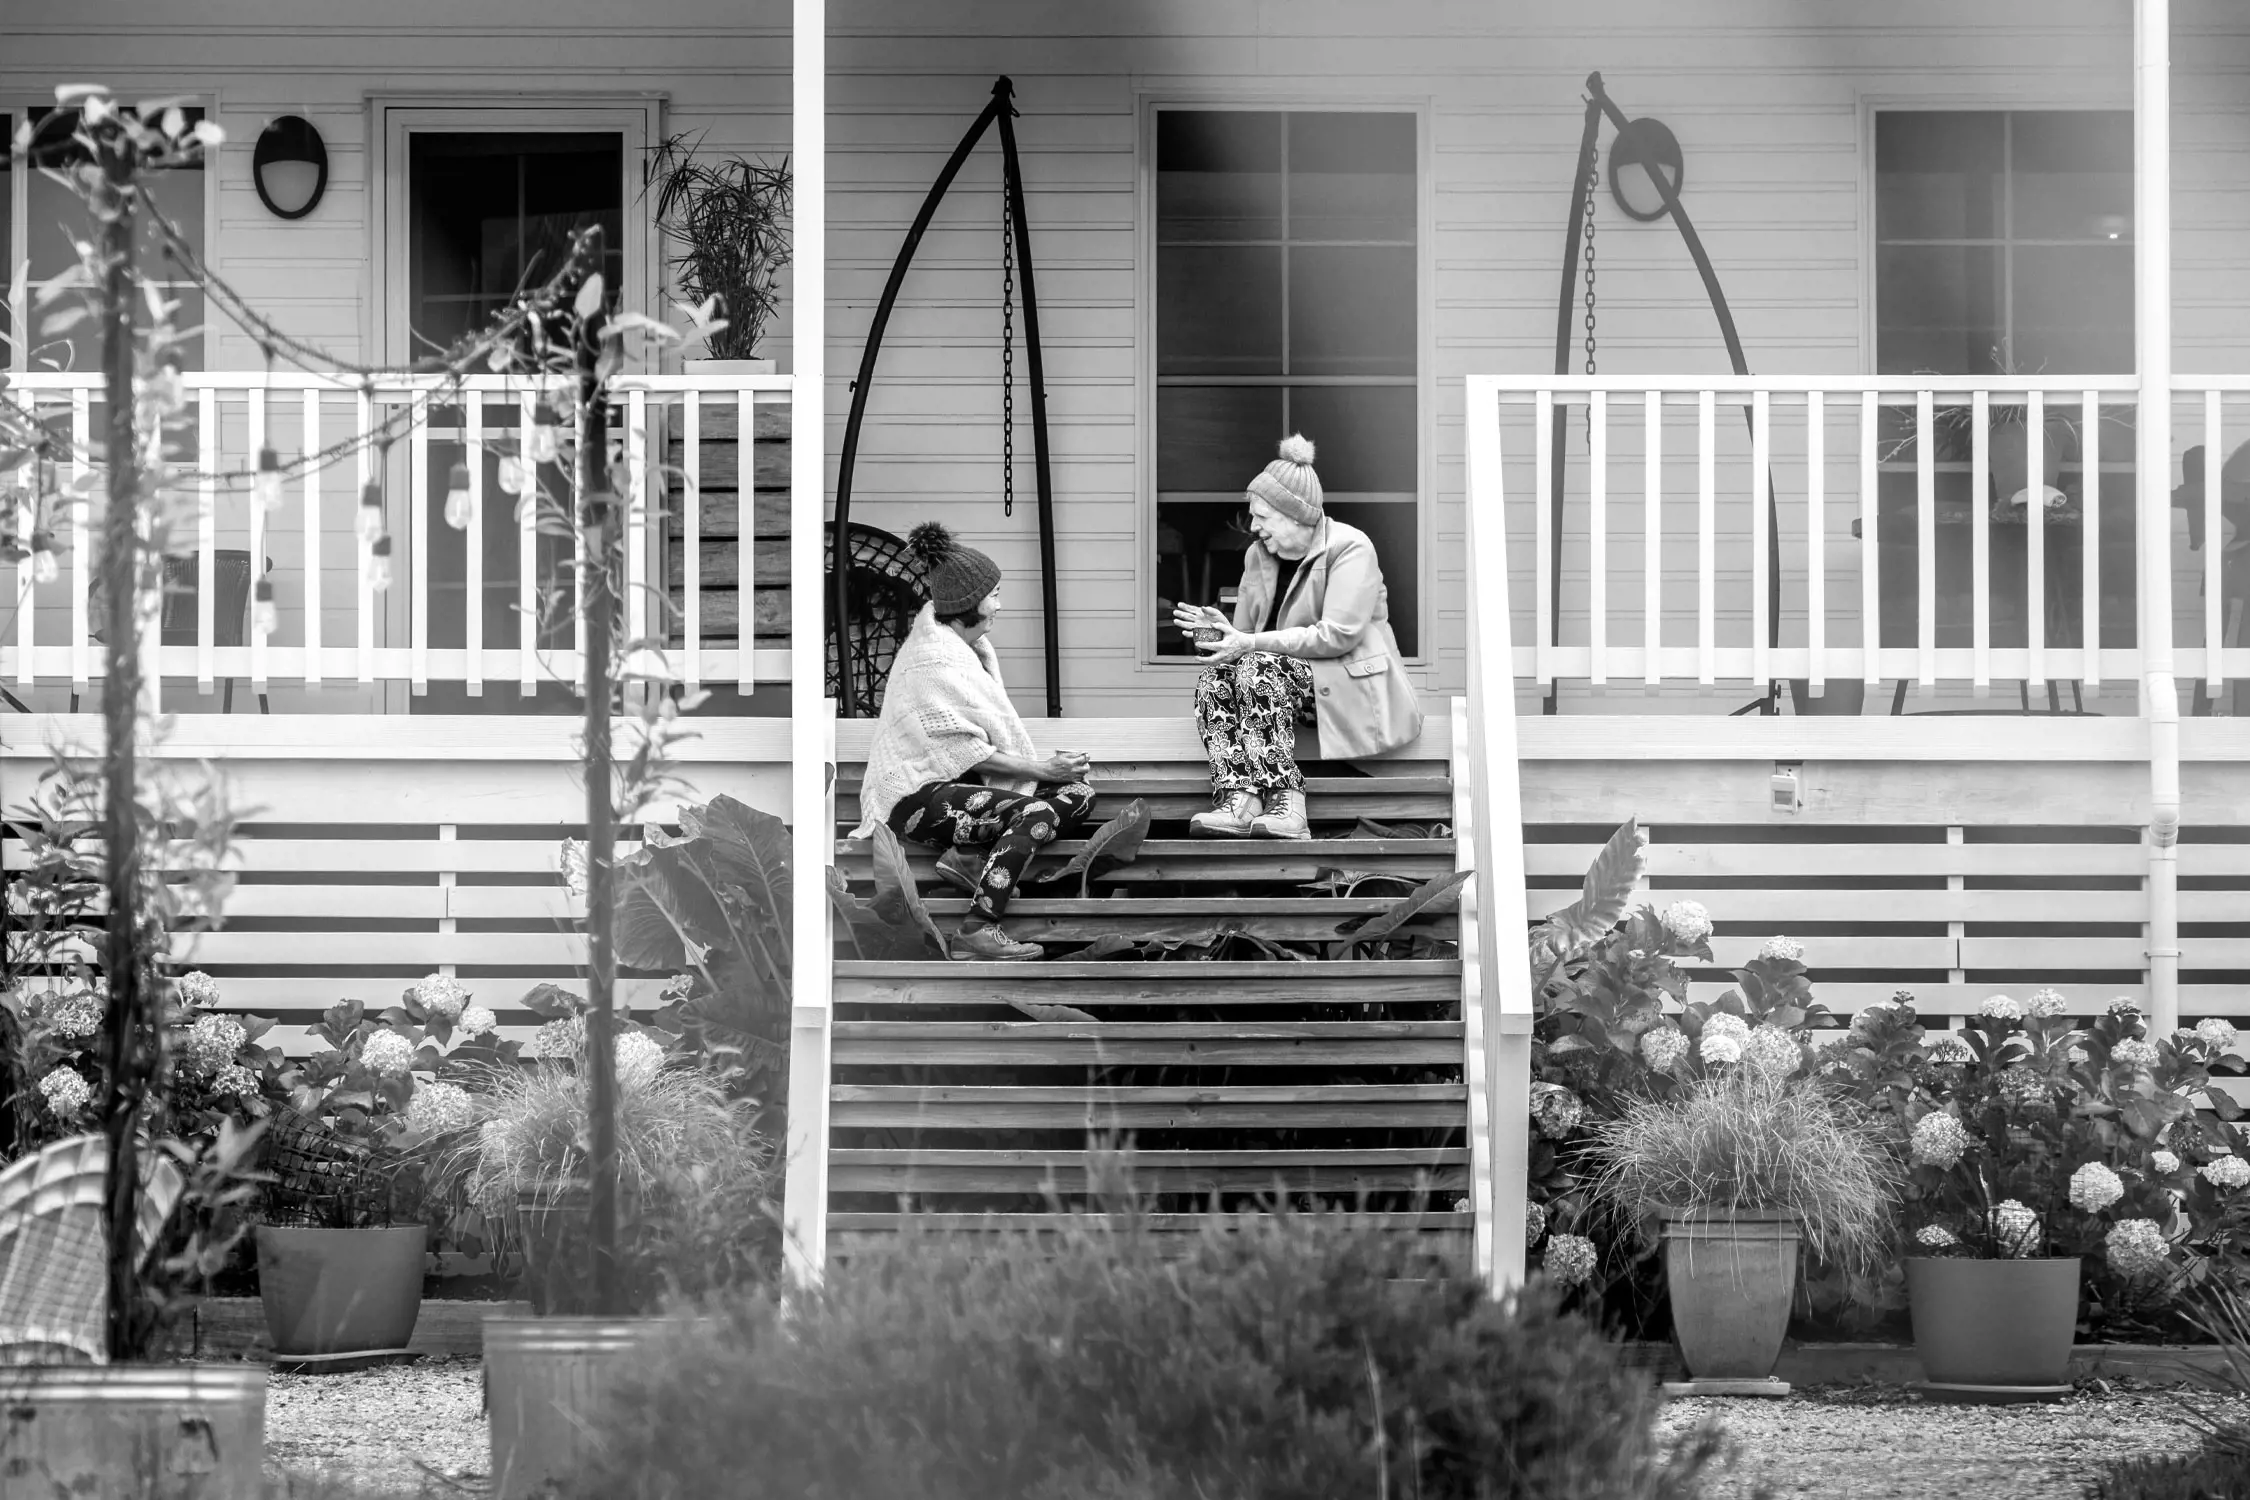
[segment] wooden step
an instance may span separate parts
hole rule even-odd
[[[904,1233],[976,1234],[1057,1233],[1068,1227],[1062,1215],[1047,1213],[842,1212],[829,1215],[831,1249],[842,1249],[836,1238],[875,1235],[888,1238]],[[1474,1229],[1473,1213],[1432,1210],[1337,1214],[1329,1217],[1356,1227],[1437,1235],[1470,1235]],[[1195,1213],[1154,1213],[1142,1215],[1139,1222],[1147,1231],[1183,1237],[1228,1226],[1228,1219],[1256,1221],[1258,1214],[1214,1215]],[[1067,1218],[1081,1225],[1097,1224],[1109,1216],[1098,1214],[1072,1215]]]
[[[1232,931],[1279,941],[1325,942],[1342,940],[1337,925],[1352,917],[1379,915],[1396,905],[1396,895],[1382,898],[1243,898],[1049,899],[1030,897],[1011,902],[1004,923],[1010,935],[1024,942],[1087,942],[1103,936],[1205,942]],[[1450,939],[1458,935],[1458,912],[1448,911],[1421,916],[1396,930],[1395,937],[1422,935]],[[956,896],[927,899],[926,905],[942,930],[950,930],[969,911],[968,899]]]
[[[1272,1190],[1334,1192],[1425,1189],[1437,1193],[1467,1191],[1470,1155],[1466,1147],[1313,1150],[1136,1151],[1131,1158],[1132,1182],[1136,1192],[1259,1192]],[[843,1149],[832,1151],[830,1185],[833,1192],[964,1193],[1087,1193],[1096,1154],[1088,1151]]]
[[[1276,1023],[1062,1022],[922,1022],[889,1020],[836,1022],[833,1027],[833,1061],[836,1066],[900,1064],[965,1067],[1068,1066],[1462,1066],[1463,1027],[1459,1021],[1286,1022]]]
[[[1218,1128],[1267,1128],[1460,1127],[1466,1124],[1467,1088],[1458,1082],[1389,1085],[1037,1087],[926,1085],[831,1085],[831,1125],[835,1128],[1134,1130]]]
[[[835,966],[835,998],[838,1003],[906,1006],[1025,1003],[1115,1006],[1456,1003],[1460,997],[1461,963],[1455,959],[1334,962],[1102,962],[984,963],[839,961]]]
[[[1451,784],[1446,776],[1307,777],[1306,793],[1310,817],[1316,822],[1348,821],[1360,817],[1450,822],[1454,811]],[[1097,779],[1092,783],[1099,799],[1095,817],[1104,817],[1135,797],[1145,799],[1158,820],[1182,820],[1211,807],[1211,793],[1207,779],[1169,776]],[[836,791],[837,812],[841,828],[849,829],[859,822],[857,775],[840,776]]]
[[[1339,870],[1420,882],[1453,871],[1456,851],[1451,839],[1324,839],[1300,840],[1154,839],[1144,841],[1134,862],[1097,876],[1096,886],[1166,882],[1278,882],[1304,885]],[[836,860],[853,878],[867,878],[871,849],[867,840],[839,839]],[[1048,847],[1034,871],[1056,868],[1085,849],[1085,839],[1060,840]],[[919,881],[933,881],[937,851],[908,844],[908,863]]]

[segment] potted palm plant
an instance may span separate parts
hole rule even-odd
[[[790,257],[786,226],[792,179],[786,157],[779,165],[736,158],[712,160],[700,157],[686,137],[674,134],[654,151],[648,177],[655,194],[655,215],[663,235],[679,248],[671,260],[677,296],[690,308],[705,339],[708,357],[685,360],[687,369],[740,374],[774,373],[774,361],[755,355],[760,336],[779,305],[778,275]]]
[[[1732,1014],[1733,1026],[1705,1021],[1697,1047],[1707,1071],[1667,1097],[1644,1099],[1595,1127],[1587,1155],[1594,1198],[1618,1217],[1662,1238],[1674,1333],[1695,1393],[1786,1393],[1771,1377],[1787,1329],[1801,1251],[1824,1263],[1868,1266],[1889,1246],[1900,1175],[1878,1119],[1844,1095],[1802,1074],[1802,1043],[1782,1027],[1750,1027]]]

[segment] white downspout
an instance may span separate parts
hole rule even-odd
[[[2150,771],[2150,815],[2148,841],[2148,961],[2150,1021],[2156,1036],[2167,1036],[2179,1024],[2178,833],[2181,814],[2178,696],[2174,673],[2170,511],[2172,402],[2169,0],[2135,0],[2136,361],[2140,384],[2136,463],[2141,572],[2141,635]]]

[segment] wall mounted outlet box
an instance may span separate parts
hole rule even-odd
[[[1792,814],[1801,810],[1803,805],[1802,781],[1799,766],[1795,764],[1775,763],[1770,780],[1771,810],[1776,813]]]

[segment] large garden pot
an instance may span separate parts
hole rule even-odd
[[[427,1230],[421,1225],[378,1228],[336,1229],[259,1225],[255,1231],[261,1301],[275,1354],[281,1358],[403,1351],[411,1339],[421,1303]]]
[[[490,1318],[483,1322],[483,1352],[493,1500],[515,1500],[539,1494],[549,1480],[575,1473],[592,1451],[589,1428],[619,1378],[645,1342],[674,1324],[674,1320],[647,1318]]]
[[[49,1500],[62,1495],[131,1497],[135,1500],[233,1500],[262,1493],[266,1369],[255,1365],[158,1366],[23,1366],[1,1370],[0,1500]]]
[[[585,1313],[595,1306],[592,1295],[589,1230],[590,1198],[584,1189],[567,1189],[557,1192],[520,1192],[514,1209],[514,1225],[522,1255],[525,1297],[537,1317]]]
[[[1764,1380],[1773,1375],[1787,1327],[1797,1273],[1799,1232],[1794,1216],[1778,1210],[1711,1210],[1668,1216],[1663,1225],[1667,1278],[1675,1336],[1688,1374],[1696,1380]]]
[[[2067,1391],[2082,1268],[2077,1258],[1986,1259],[1910,1257],[1905,1261],[1915,1344],[1928,1381],[1935,1386],[2013,1391],[2027,1396]]]

